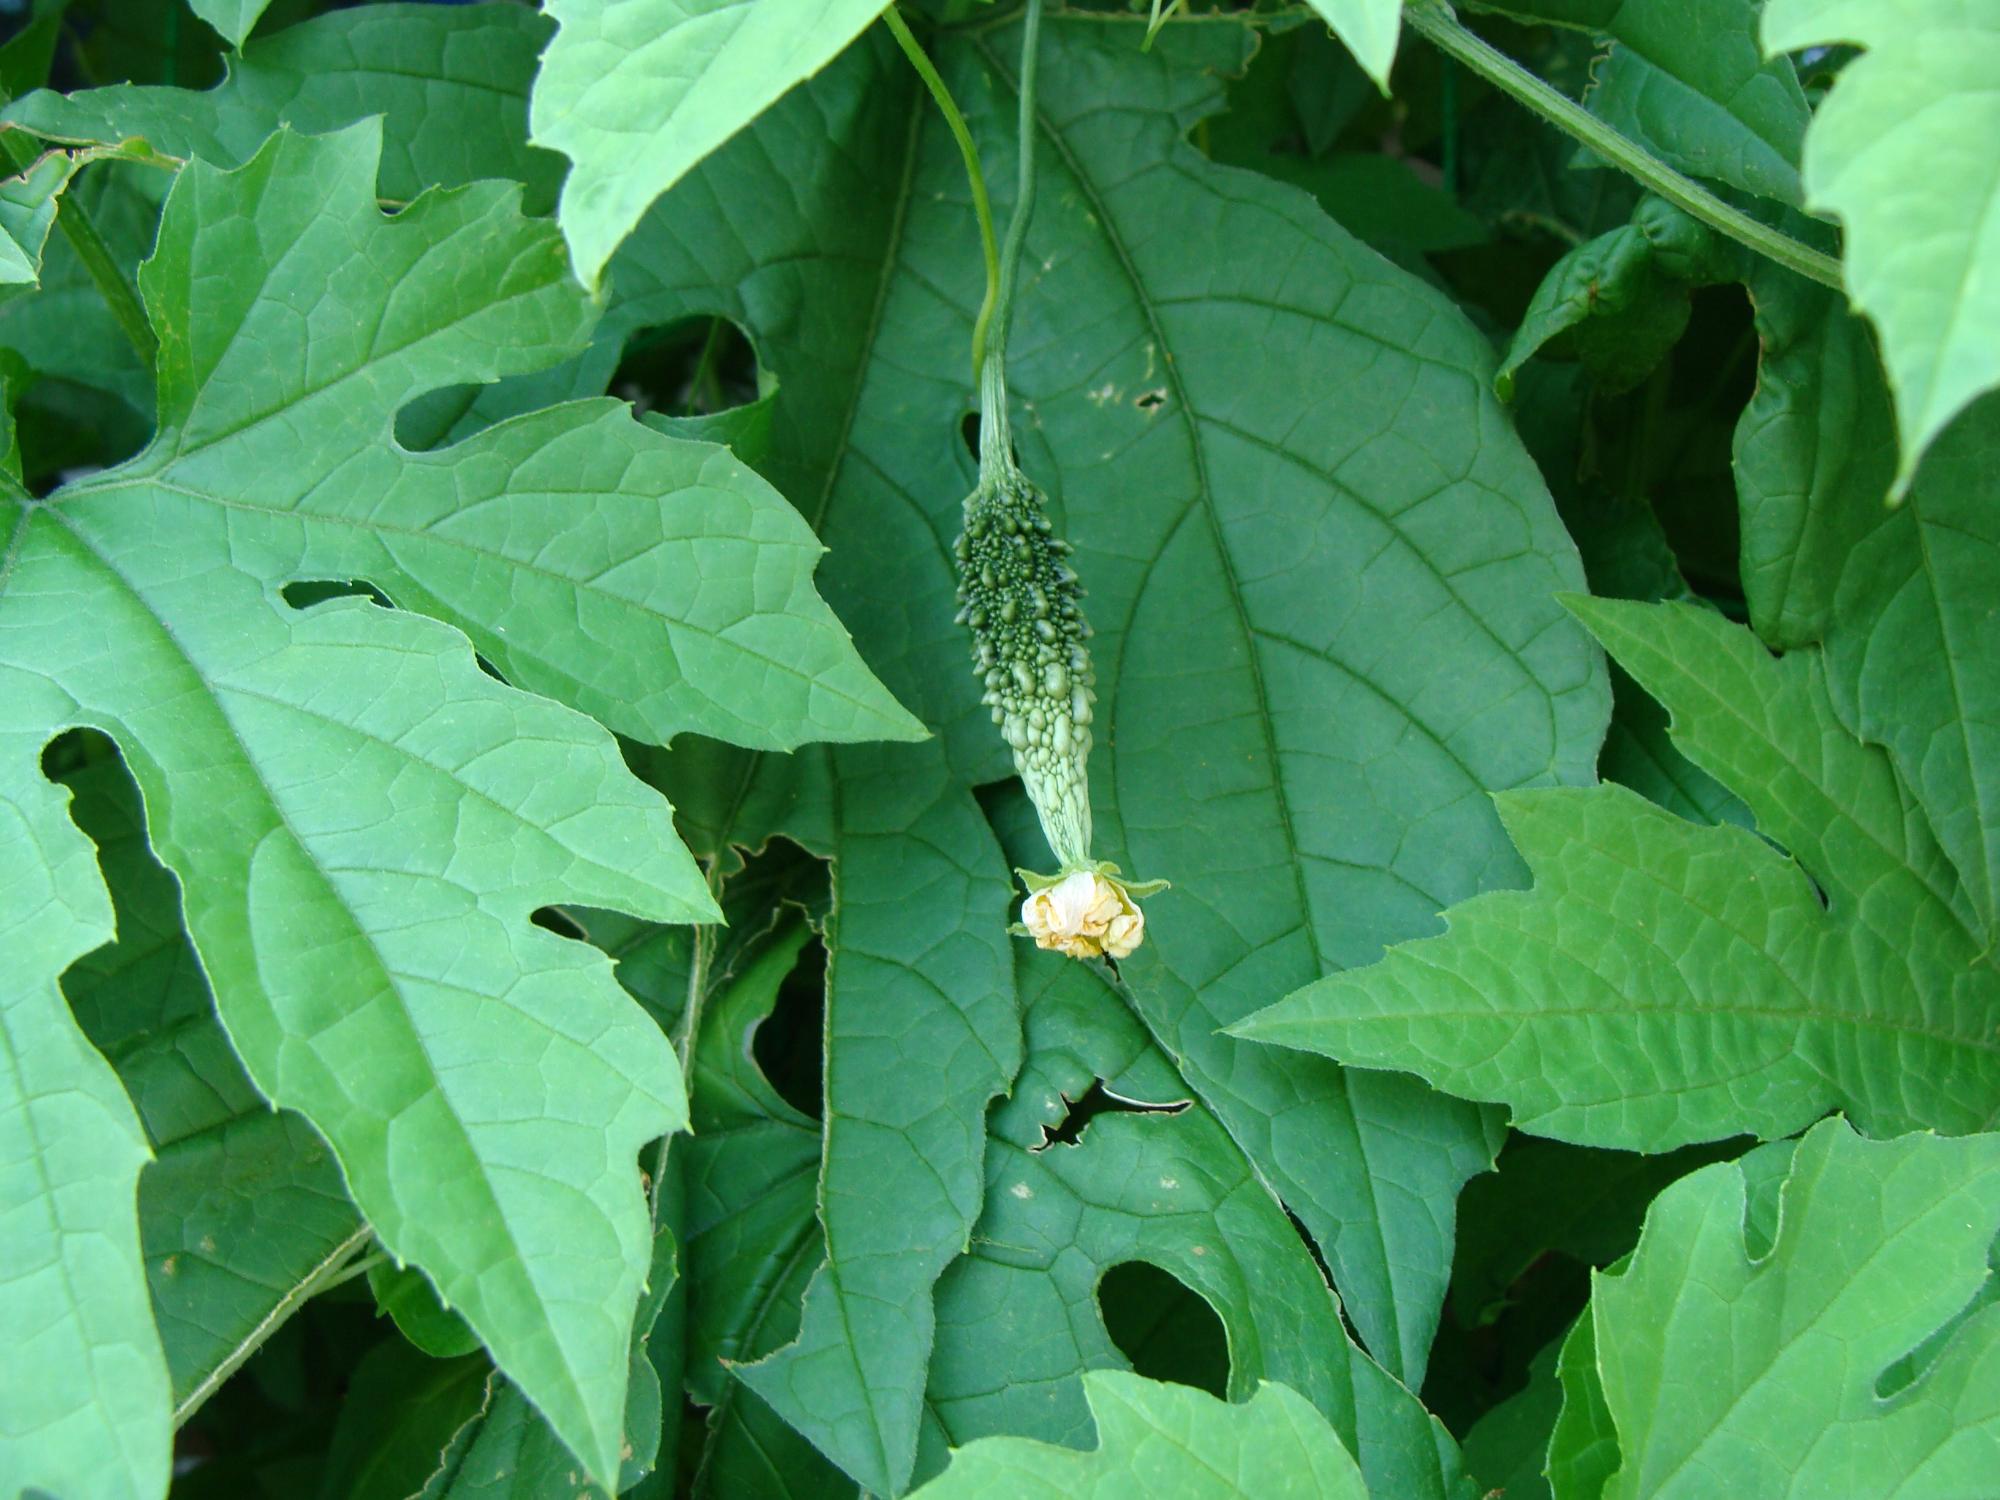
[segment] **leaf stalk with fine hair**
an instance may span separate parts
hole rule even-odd
[[[158,342],[136,289],[127,278],[87,212],[71,191],[64,191],[58,207],[55,221],[143,364],[150,369],[157,354]],[[22,130],[9,128],[0,131],[0,152],[16,173],[25,173],[37,164],[40,154]]]
[[[1411,27],[1437,47],[1534,112],[1598,153],[1651,191],[1712,228],[1782,266],[1839,291],[1843,286],[1840,262],[1755,219],[1727,203],[1555,89],[1463,26],[1446,0],[1407,0],[1403,14]]]

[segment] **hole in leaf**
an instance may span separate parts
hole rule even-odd
[[[1134,1261],[1114,1265],[1100,1279],[1096,1292],[1099,1311],[1112,1341],[1129,1360],[1134,1371],[1147,1378],[1189,1385],[1226,1400],[1230,1366],[1226,1330],[1212,1306],[1175,1276],[1148,1262]]]
[[[709,415],[755,401],[759,394],[757,357],[751,340],[727,317],[703,316],[638,330],[629,336],[609,386],[610,394],[632,403],[637,413],[656,411],[675,416]]]
[[[1082,1096],[1071,1102],[1063,1120],[1053,1127],[1043,1127],[1043,1143],[1035,1150],[1045,1150],[1056,1144],[1077,1145],[1086,1128],[1097,1116],[1108,1113],[1157,1114],[1175,1115],[1188,1108],[1188,1101],[1183,1100],[1168,1104],[1152,1104],[1123,1098],[1106,1089],[1102,1080],[1094,1080]]]
[[[280,592],[286,604],[296,610],[305,610],[332,599],[344,597],[363,597],[384,608],[394,608],[392,601],[371,583],[361,579],[343,580],[301,580],[284,585]]]
[[[1144,412],[1151,413],[1165,404],[1167,397],[1166,390],[1157,388],[1142,393],[1134,399],[1134,406]]]
[[[117,931],[112,941],[76,959],[62,975],[61,986],[81,1029],[115,1066],[149,1039],[211,1016],[209,990],[183,930],[179,883],[154,855],[146,830],[142,794],[114,740],[95,729],[78,728],[59,735],[45,747],[40,761],[45,776],[70,791],[70,820],[96,847],[96,860],[112,902]],[[203,1080],[211,1087],[225,1079]]]
[[[562,908],[555,906],[544,906],[534,911],[530,918],[533,924],[567,940],[587,942],[590,936],[580,921]]]
[[[960,426],[960,434],[968,454],[976,463],[979,457],[979,447],[981,427],[980,414],[976,411],[968,411],[962,419]]]
[[[819,1118],[822,1104],[822,1036],[827,965],[825,945],[816,937],[804,944],[795,967],[782,983],[770,1014],[757,1026],[752,1039],[751,1056],[766,1079],[785,1101],[809,1117]]]

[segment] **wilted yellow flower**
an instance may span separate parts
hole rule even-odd
[[[1038,946],[1080,959],[1104,956],[1121,960],[1135,951],[1143,939],[1144,916],[1121,882],[1096,871],[1083,868],[1033,892],[1023,904],[1022,922]]]

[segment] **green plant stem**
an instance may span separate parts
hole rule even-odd
[[[1036,190],[1035,158],[1038,45],[1043,0],[1026,0],[1019,88],[1017,195],[1000,256],[997,297],[983,352],[976,343],[981,386],[981,468],[984,475],[993,465],[1013,462],[1005,364],[1013,296]]]
[[[337,1273],[330,1275],[316,1284],[308,1295],[319,1295],[366,1274],[377,1266],[388,1262],[390,1258],[386,1251],[378,1251],[366,1255],[338,1269]]]
[[[157,353],[157,341],[137,292],[125,276],[84,207],[70,191],[63,192],[57,211],[57,223],[145,366],[150,369]],[[39,159],[40,153],[22,131],[11,129],[0,131],[0,149],[15,170],[25,172]]]
[[[694,1086],[694,1058],[709,982],[709,966],[715,949],[716,933],[713,924],[696,924],[691,930],[691,948],[686,998],[681,1017],[671,1041],[679,1061],[685,1090],[691,1098]],[[664,1177],[669,1165],[669,1153],[674,1136],[670,1133],[658,1139],[650,1176],[649,1209],[655,1229],[659,1227]],[[703,866],[705,882],[712,898],[719,899],[722,883],[719,855]]]
[[[883,12],[883,19],[930,92],[957,143],[964,162],[980,234],[986,273],[986,291],[975,321],[972,345],[975,378],[982,366],[982,356],[988,325],[994,312],[999,291],[1000,265],[989,198],[976,148],[962,114],[938,72],[902,18],[894,4]]]
[[[1650,190],[1702,222],[1782,266],[1834,289],[1844,288],[1839,261],[1809,247],[1737,210],[1556,90],[1464,27],[1445,0],[1407,0],[1404,14],[1411,27],[1445,53],[1603,156]]]

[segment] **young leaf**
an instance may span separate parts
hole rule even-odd
[[[228,76],[209,91],[129,84],[64,94],[37,90],[0,111],[0,119],[52,140],[113,143],[138,136],[159,152],[232,168],[251,158],[269,134],[283,125],[307,134],[337,129],[373,113],[383,115],[384,146],[378,187],[389,200],[409,201],[430,185],[456,186],[483,178],[506,177],[524,181],[529,211],[547,211],[563,170],[560,158],[527,145],[527,97],[539,52],[548,40],[551,25],[533,10],[506,3],[462,6],[391,4],[336,11],[252,42],[228,61]]]
[[[1675,741],[1691,759],[1741,795],[1782,854],[1741,828],[1688,825],[1617,787],[1508,795],[1502,813],[1538,880],[1533,892],[1482,896],[1451,913],[1447,935],[1395,949],[1380,965],[1309,986],[1241,1025],[1241,1033],[1370,1066],[1409,1069],[1456,1093],[1509,1103],[1519,1127],[1579,1142],[1651,1151],[1743,1132],[1780,1137],[1836,1106],[1874,1135],[1927,1127],[1955,1133],[1989,1128],[2000,1115],[2000,1049],[1990,1019],[2000,1002],[2000,972],[1922,818],[1907,802],[1884,753],[1855,741],[1835,719],[1817,653],[1801,650],[1774,661],[1746,630],[1697,607],[1587,601],[1573,605],[1620,662],[1672,712]]]
[[[1942,1140],[1924,1134],[1868,1143],[1837,1118],[1819,1124],[1799,1143],[1783,1186],[1775,1241],[1763,1255],[1745,1242],[1746,1176],[1735,1164],[1711,1166],[1668,1188],[1656,1202],[1628,1268],[1598,1278],[1591,1309],[1604,1401],[1616,1435],[1620,1463],[1601,1491],[1607,1500],[1642,1496],[1976,1494],[1992,1482],[1994,1416],[2000,1407],[2000,1313],[1990,1306],[1970,1316],[1907,1388],[1885,1397],[1881,1378],[1898,1359],[1963,1311],[1988,1277],[1988,1251],[2000,1226],[2000,1136]]]
[[[37,763],[46,738],[15,709],[33,690],[30,674],[0,657],[0,700],[9,703],[9,724],[0,734],[0,929],[9,935],[0,977],[0,1206],[7,1225],[7,1254],[0,1261],[0,1322],[15,1332],[0,1370],[0,1420],[7,1487],[56,1495],[98,1495],[147,1500],[165,1492],[170,1473],[169,1383],[142,1272],[135,1194],[149,1152],[138,1118],[112,1070],[79,1030],[57,984],[65,967],[113,936],[112,908],[87,841],[66,815],[67,796],[43,777]],[[20,509],[17,485],[8,479],[0,514]]]
[[[188,923],[234,1045],[262,1094],[305,1115],[336,1149],[355,1200],[391,1251],[420,1265],[594,1474],[615,1474],[623,1413],[627,1332],[646,1262],[636,1147],[683,1121],[679,1079],[663,1037],[615,988],[604,960],[528,924],[532,909],[564,898],[675,922],[714,911],[659,799],[629,778],[607,734],[571,711],[484,677],[461,635],[415,615],[346,599],[294,614],[274,592],[290,578],[371,576],[410,599],[457,607],[500,664],[539,684],[595,671],[633,622],[654,641],[677,626],[659,582],[666,555],[790,559],[775,597],[872,684],[802,580],[817,549],[787,507],[723,455],[652,434],[606,404],[545,413],[443,454],[403,454],[387,437],[400,402],[430,386],[523,368],[574,347],[588,321],[551,228],[519,219],[504,188],[430,194],[390,221],[375,209],[376,127],[324,138],[279,137],[234,174],[191,163],[171,195],[142,284],[160,341],[160,435],[140,457],[34,502],[9,503],[10,566],[0,612],[13,711],[30,737],[89,721],[117,735],[145,795],[155,849],[181,879]],[[718,669],[715,693],[749,721],[775,658],[751,640],[749,682],[698,614],[686,670]],[[777,679],[770,689],[817,713],[824,694]],[[679,719],[669,692],[639,710],[659,730]],[[615,560],[648,571],[623,604]],[[751,604],[747,583],[689,608]],[[686,518],[677,514],[678,485],[699,476]],[[708,518],[724,528],[713,555],[698,538]],[[827,713],[850,716],[859,699],[836,694]]]
[[[1631,223],[1570,251],[1542,279],[1496,374],[1494,386],[1503,400],[1512,398],[1516,370],[1544,346],[1564,335],[1607,393],[1629,389],[1650,373],[1684,333],[1690,312],[1690,289],[1728,277],[1732,258],[1719,237],[1663,200],[1650,196],[1641,201]]]
[[[1364,1500],[1369,1492],[1353,1459],[1326,1422],[1305,1399],[1281,1384],[1264,1383],[1246,1403],[1231,1406],[1190,1387],[1154,1382],[1126,1373],[1096,1370],[1083,1377],[1084,1393],[1097,1427],[1098,1447],[1087,1452],[1011,1437],[986,1438],[955,1452],[949,1471],[917,1492],[922,1500],[1061,1500],[1143,1494],[1167,1500],[1309,1500]]]
[[[594,290],[606,261],[657,197],[798,82],[819,71],[881,12],[884,0],[574,0],[553,0],[547,10],[560,26],[543,59],[533,92],[531,127],[534,143],[561,151],[575,163],[563,187],[559,215],[579,279]]]
[[[1988,144],[2000,134],[2000,102],[1990,85],[2000,67],[2000,10],[1953,0],[1769,0],[1763,15],[1763,47],[1772,54],[1845,41],[1868,50],[1843,69],[1806,138],[1804,174],[1808,205],[1840,215],[1845,232],[1844,276],[1852,301],[1878,328],[1895,400],[1901,452],[1894,479],[1897,494],[1907,487],[1929,445],[1974,397],[2000,383],[2000,350],[1988,332],[2000,323],[2000,173]]]
[[[1994,577],[2000,576],[2000,506],[1995,505],[1996,458],[2000,458],[2000,395],[1982,398],[1955,420],[1929,451],[1901,507],[1881,504],[1897,464],[1890,398],[1869,332],[1836,295],[1779,275],[1757,283],[1758,328],[1765,345],[1758,390],[1737,428],[1736,468],[1743,520],[1744,585],[1753,623],[1765,639],[1781,647],[1823,642],[1829,686],[1844,723],[1889,750],[1905,782],[1917,793],[1988,934],[2000,933],[2000,640],[2000,617],[1990,608]]]

